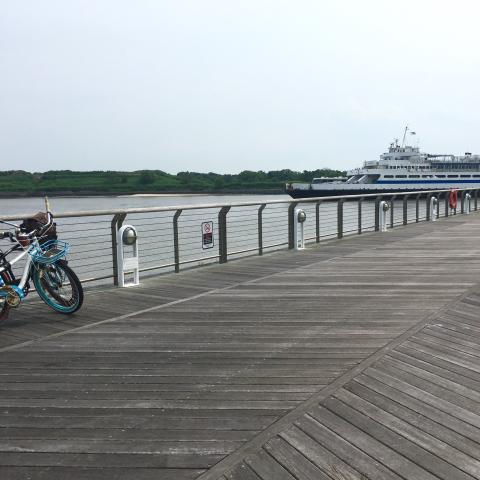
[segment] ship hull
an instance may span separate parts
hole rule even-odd
[[[341,196],[374,194],[378,195],[389,194],[393,194],[407,191],[413,193],[417,191],[434,190],[438,190],[452,188],[458,188],[460,187],[452,187],[441,185],[428,188],[423,187],[421,188],[415,188],[409,187],[403,190],[399,190],[398,188],[387,188],[383,187],[375,188],[355,188],[343,189],[339,188],[334,190],[330,189],[300,189],[286,190],[286,193],[295,199],[308,198]],[[476,188],[476,186],[472,186],[472,188]],[[464,186],[460,188],[466,188]]]

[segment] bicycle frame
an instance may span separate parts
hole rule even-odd
[[[30,276],[31,266],[32,268],[33,261],[30,255],[29,256],[29,252],[31,245],[27,246],[29,247],[23,249],[23,252],[16,256],[13,260],[9,261],[9,265],[12,266],[21,260],[26,256],[27,257],[26,261],[18,287],[23,290]],[[4,267],[0,267],[0,273],[7,269]]]

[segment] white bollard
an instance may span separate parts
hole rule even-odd
[[[138,236],[137,231],[132,225],[123,225],[117,232],[117,273],[118,285],[121,287],[127,287],[139,285],[139,264],[138,241]],[[133,282],[126,283],[125,278],[125,274],[128,272],[133,272],[134,277]],[[126,257],[125,247],[131,247],[133,251],[132,256]]]
[[[433,196],[432,196],[430,200],[430,221],[436,221],[437,219],[437,209],[438,201],[437,197]]]
[[[296,208],[294,211],[294,246],[295,250],[302,250],[305,248],[304,229],[304,223],[306,219],[306,214],[304,210],[300,208]]]
[[[379,205],[380,214],[380,218],[379,219],[380,223],[379,228],[381,232],[386,232],[387,230],[387,212],[389,211],[390,207],[389,203],[385,201],[381,201]]]
[[[466,214],[470,214],[471,212],[471,196],[468,192],[465,196],[464,201],[465,201],[464,208],[464,213]]]

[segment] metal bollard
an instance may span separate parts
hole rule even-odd
[[[464,213],[466,214],[470,214],[471,212],[471,195],[468,193],[466,193],[464,198],[465,202],[465,209]]]
[[[436,221],[437,219],[437,209],[438,201],[437,197],[433,196],[432,196],[430,200],[430,221]]]
[[[388,212],[390,208],[389,203],[385,201],[381,201],[379,205],[380,213],[380,228],[379,228],[381,232],[386,232],[387,230],[387,212]]]
[[[123,225],[117,232],[117,267],[118,285],[121,287],[127,287],[134,286],[139,284],[139,265],[138,242],[138,236],[137,231],[132,225]],[[125,278],[125,274],[128,272],[133,272],[134,276],[133,282],[126,283]],[[133,251],[133,256],[125,258],[125,247],[132,247]]]
[[[294,250],[302,250],[305,248],[304,227],[304,223],[306,219],[306,214],[304,210],[297,207],[294,211]]]

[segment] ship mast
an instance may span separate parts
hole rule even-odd
[[[401,147],[404,148],[405,144],[405,140],[408,129],[408,125],[406,125],[402,141],[402,143]]]

